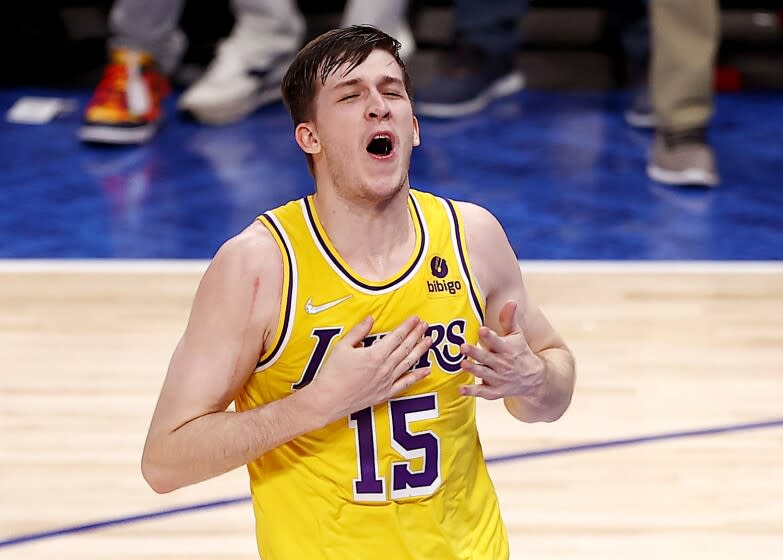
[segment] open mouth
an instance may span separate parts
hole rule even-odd
[[[366,148],[367,152],[376,157],[380,157],[381,158],[390,156],[394,148],[393,140],[390,134],[381,133],[376,135],[371,139]]]

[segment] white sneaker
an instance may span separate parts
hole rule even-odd
[[[407,22],[403,22],[395,37],[401,44],[401,47],[399,53],[401,59],[408,65],[411,61],[412,57],[416,50],[416,43],[411,29]]]
[[[217,125],[229,124],[243,119],[262,106],[277,101],[282,97],[280,85],[290,58],[278,59],[267,69],[248,69],[237,56],[232,56],[228,50],[221,50],[212,62],[203,76],[183,93],[178,102],[178,108],[193,115],[196,119],[206,124]]]

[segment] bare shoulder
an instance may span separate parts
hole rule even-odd
[[[282,258],[275,239],[266,227],[258,221],[254,221],[243,230],[233,237],[227,240],[218,250],[213,260],[233,262],[244,267],[249,271],[261,271],[271,265],[282,265]]]
[[[483,238],[489,238],[488,242],[496,241],[498,236],[506,239],[501,225],[497,219],[490,211],[483,207],[476,204],[462,201],[454,201],[460,212],[467,236],[480,236]]]
[[[465,234],[468,251],[474,272],[485,296],[491,295],[499,281],[505,281],[509,274],[513,275],[518,269],[517,259],[511,247],[503,227],[495,216],[487,209],[475,204],[466,202],[455,202],[461,216]]]
[[[224,308],[230,307],[229,303],[240,303],[253,309],[255,319],[263,324],[276,319],[282,290],[283,278],[283,262],[281,253],[275,239],[263,224],[255,221],[237,235],[229,239],[221,246],[213,258],[198,288],[212,303],[216,303]]]
[[[266,275],[279,276],[282,272],[282,257],[277,244],[269,230],[256,220],[234,237],[230,238],[219,248],[212,261],[210,268],[227,268],[234,272],[239,272],[248,276]]]

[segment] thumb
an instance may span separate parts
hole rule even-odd
[[[512,334],[517,333],[521,331],[521,327],[517,319],[516,313],[518,308],[518,302],[514,300],[509,300],[502,307],[499,314],[499,322],[502,329],[502,336],[506,336]]]
[[[352,328],[342,339],[352,347],[358,346],[369,334],[375,321],[372,316],[368,316],[363,320]]]

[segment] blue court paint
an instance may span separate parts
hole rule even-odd
[[[422,145],[413,151],[410,176],[413,187],[485,206],[499,218],[519,259],[720,260],[783,260],[783,199],[780,133],[783,128],[783,92],[725,94],[718,97],[710,132],[724,181],[716,190],[672,188],[649,181],[644,170],[652,135],[629,127],[621,116],[629,97],[627,92],[563,92],[525,91],[495,103],[478,115],[455,120],[421,119]],[[313,191],[303,156],[293,139],[291,121],[281,103],[266,107],[240,123],[212,128],[177,118],[174,97],[166,101],[167,123],[150,143],[136,147],[85,146],[77,140],[80,112],[41,126],[13,124],[0,120],[0,258],[210,258],[223,241],[239,232],[261,212]],[[85,105],[90,92],[0,90],[0,115],[22,94],[66,96]]]
[[[498,456],[488,457],[485,461],[490,464],[530,459],[547,456],[642,444],[668,440],[690,438],[777,427],[783,427],[783,418],[757,422],[713,427],[693,430],[672,432],[565,446]],[[0,541],[0,549],[16,545],[95,530],[108,527],[128,524],[185,513],[239,504],[251,501],[249,496],[241,496],[180,507],[122,517],[12,537]]]

